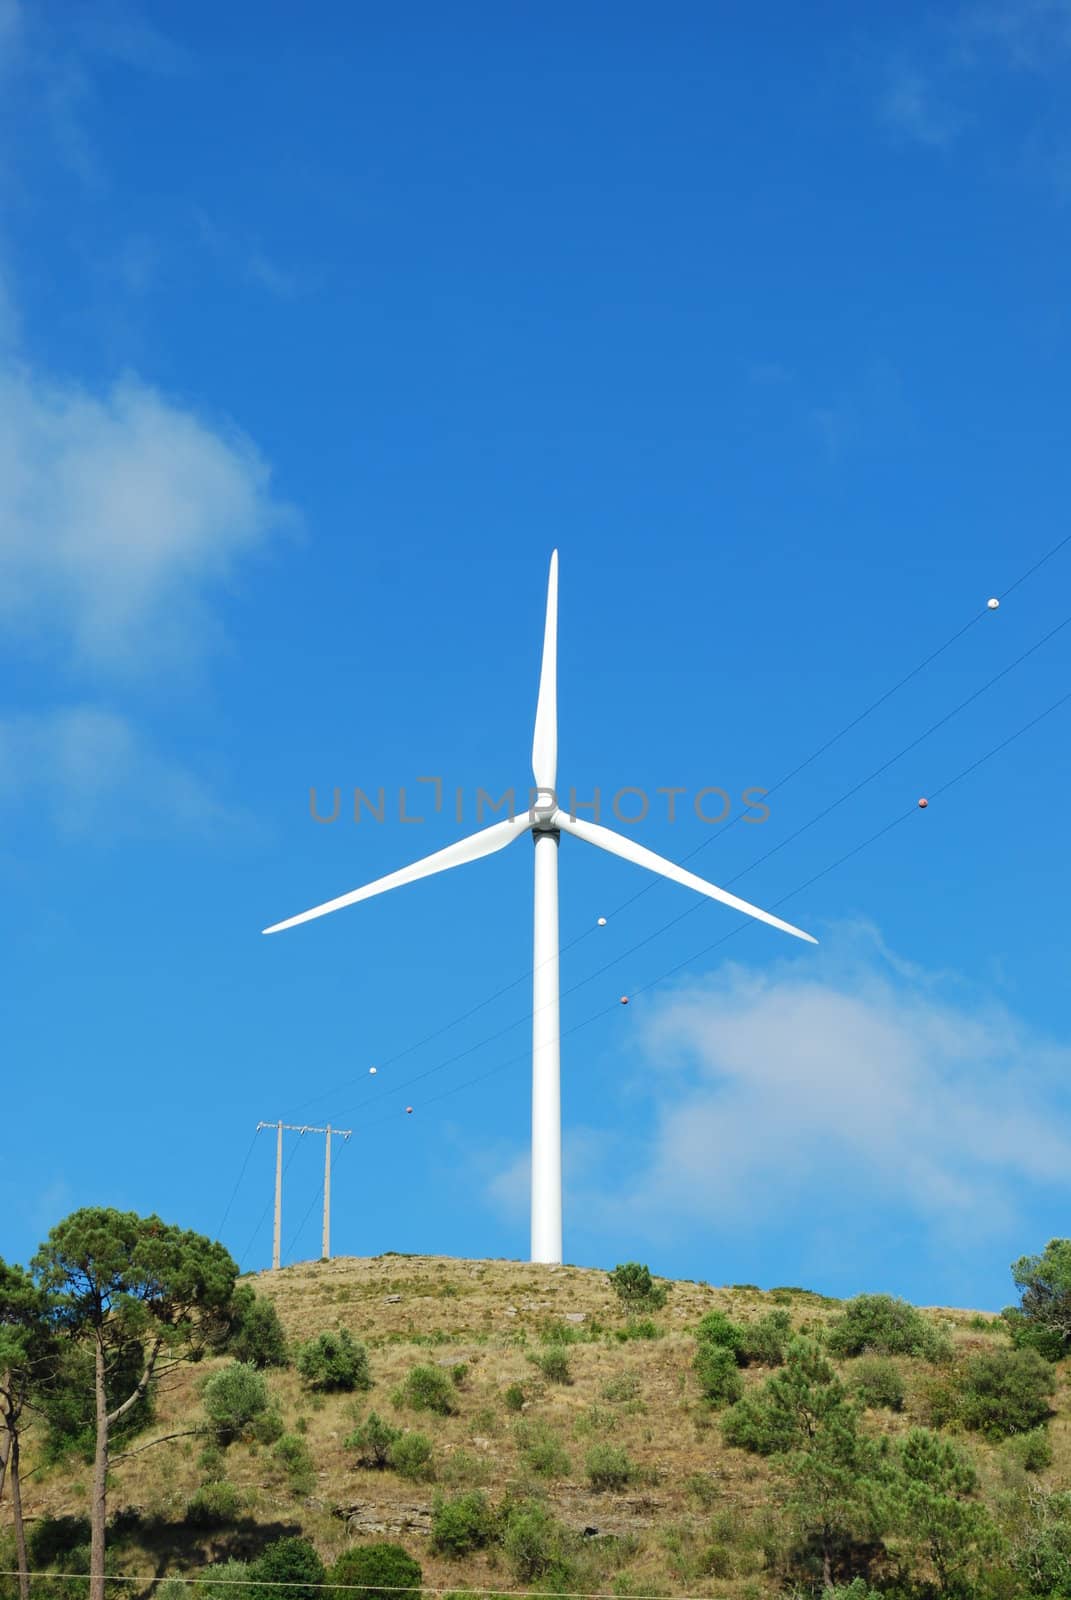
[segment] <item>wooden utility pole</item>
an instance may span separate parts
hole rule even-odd
[[[352,1135],[352,1130],[335,1129],[328,1125],[324,1127],[285,1124],[281,1120],[274,1123],[258,1122],[257,1132],[267,1128],[275,1128],[277,1135],[274,1204],[273,1252],[272,1271],[278,1271],[281,1265],[282,1165],[283,1131],[293,1131],[303,1135],[307,1133],[321,1133],[326,1135],[323,1207],[322,1257],[330,1259],[330,1192],[331,1170],[331,1136],[338,1136],[347,1141]]]

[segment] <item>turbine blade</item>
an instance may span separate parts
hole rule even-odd
[[[281,931],[419,879],[474,861],[502,849],[532,826],[526,811],[514,819],[499,822],[410,865],[364,886],[262,930],[265,935]]]
[[[553,791],[556,783],[557,749],[557,709],[556,686],[558,552],[554,550],[551,557],[548,586],[543,654],[532,751],[533,774],[537,788]]]
[[[559,809],[553,818],[555,826],[601,848],[799,938],[814,944],[818,942],[813,936],[742,899],[704,880],[628,838],[600,825],[572,817]]]

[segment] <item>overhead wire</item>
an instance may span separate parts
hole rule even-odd
[[[727,881],[733,883],[789,844],[863,788],[998,682],[1071,622],[1069,617],[1058,624],[1008,665],[887,761],[788,836]],[[992,611],[989,605],[982,607],[937,647],[821,744],[800,762],[779,778],[764,794],[769,795],[781,789],[817,760],[850,732],[857,727],[941,656]],[[394,1065],[480,1012],[531,977],[536,969],[532,967],[475,1004],[393,1055],[382,1060],[381,1066]],[[470,1055],[531,1019],[534,1013],[530,1011],[521,1018],[441,1062],[406,1080],[395,1087],[402,1089],[419,1082]],[[564,995],[570,994],[598,977],[698,909],[704,902],[696,902],[695,906],[688,908],[654,931],[615,959],[565,990]],[[875,834],[830,865],[806,884],[798,886],[773,904],[778,907],[788,899],[874,842],[914,812],[914,807],[894,819]],[[998,598],[1003,599],[1015,591],[1071,542],[1071,532],[1054,544],[1002,591]],[[982,757],[940,789],[933,791],[935,797],[970,772],[1058,707],[1064,703],[1064,697]],[[680,859],[689,860],[717,839],[723,838],[734,824],[742,819],[742,814],[738,814],[717,834],[700,841],[696,847]],[[610,915],[616,917],[656,886],[653,878],[618,905]],[[359,1077],[353,1076],[341,1082],[334,1090],[326,1091],[301,1104],[305,1106],[316,1103],[343,1088],[358,1081]],[[560,954],[574,948],[593,933],[594,929],[589,926],[560,947]],[[224,1220],[229,1213],[251,1155],[252,1145],[245,1158],[236,1185],[224,1214]],[[482,1074],[423,1103],[432,1103],[473,1083],[482,1081],[488,1074]],[[716,947],[743,930],[749,924],[741,923],[709,946],[701,954]],[[270,1206],[269,1202],[246,1249],[247,1254],[262,1226]],[[577,1025],[570,1032],[615,1008],[610,1006],[602,1009],[592,1017]],[[509,1060],[527,1059],[527,1050]],[[366,1099],[353,1109],[361,1109],[370,1102]],[[506,1063],[501,1063],[490,1071],[500,1071]],[[651,985],[645,985],[632,991],[638,993]],[[304,1227],[312,1206],[300,1226]],[[653,982],[663,981],[665,975]]]
[[[968,620],[952,632],[945,640],[792,768],[763,793],[768,796],[783,788],[906,686],[992,612],[987,603],[972,614]],[[483,999],[393,1055],[382,1059],[380,1066],[394,1065],[474,1016],[534,975],[537,967],[533,966]],[[1013,581],[997,598],[1004,599],[1017,589],[1071,542],[1071,532],[1054,544]],[[361,1075],[351,1075],[330,1089],[305,1100],[288,1114],[297,1115],[301,1111],[360,1081]],[[683,862],[693,858],[712,843],[725,837],[732,828],[743,819],[743,813],[738,813],[718,833],[700,841],[693,849],[679,858]],[[657,887],[657,879],[651,878],[616,906],[609,915],[615,918]],[[531,1018],[531,1012],[513,1024],[430,1070],[437,1070],[452,1064]],[[789,838],[794,838],[881,773],[879,769],[846,794]],[[558,956],[574,948],[595,932],[590,924],[559,948]],[[1052,636],[1051,632],[1004,670],[1008,671]],[[664,931],[702,904],[698,901],[696,906],[674,918],[659,931]],[[421,1082],[427,1074],[423,1072],[405,1083]],[[977,692],[982,693],[1001,677],[1002,673]],[[941,724],[937,724],[919,737],[920,742]],[[772,854],[790,841],[786,839],[767,854]],[[969,700],[948,715],[955,715]],[[908,746],[899,754],[906,754],[912,746]],[[1065,620],[1054,632],[1067,625]],[[890,759],[890,765],[899,755]]]
[[[265,1206],[247,1245],[238,1259],[239,1267],[246,1260],[255,1241],[274,1203],[274,1197],[272,1197]],[[290,1152],[282,1166],[282,1176],[285,1177],[298,1147],[296,1142],[292,1144]],[[273,1124],[265,1124],[269,1127]]]
[[[891,819],[873,833],[773,902],[773,907],[778,908],[877,842],[919,811],[915,802]],[[1058,699],[972,762],[953,777],[929,792],[936,799],[1071,700],[1071,689]],[[644,983],[630,986],[630,995],[636,995],[649,991],[755,925],[751,920],[738,924],[698,951]],[[422,1104],[430,1105],[484,1081],[518,1062],[530,1060],[530,1051],[526,1050],[496,1064],[485,1072],[426,1099]],[[556,1043],[618,1010],[618,1001],[599,1008],[582,1020],[559,1032]],[[397,1113],[392,1111],[370,1121],[364,1125],[373,1128],[393,1119]],[[630,951],[619,958],[625,960]]]
[[[216,1239],[221,1237],[223,1228],[235,1200],[255,1145],[257,1136],[255,1132],[247,1150],[236,1181],[215,1234]]]
[[[1071,623],[1069,614],[1005,666],[880,765],[758,858],[726,880],[726,886],[733,885],[833,812],[982,696]],[[623,960],[708,905],[706,899],[697,899],[611,960],[562,990],[559,998],[565,998],[602,976]],[[401,1091],[453,1065],[496,1041],[537,1015],[534,1009],[441,1061],[406,1079],[395,1087]],[[351,1116],[372,1102],[367,1098],[343,1109],[342,1115]]]

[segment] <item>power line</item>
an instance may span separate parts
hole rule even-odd
[[[273,1199],[269,1199],[262,1212],[259,1220],[247,1245],[239,1258],[239,1267],[247,1257],[273,1205]],[[282,1169],[282,1176],[285,1177],[298,1147],[293,1145]]]
[[[239,1189],[256,1142],[256,1133],[254,1133],[241,1166],[239,1174],[215,1234],[216,1239],[221,1238],[223,1228]]]
[[[989,679],[871,772],[762,855],[728,879],[725,887],[733,885],[833,812],[993,687],[1071,623],[1070,614]],[[562,991],[562,999],[578,991],[687,918],[705,908],[707,902],[697,899],[666,922],[651,931],[625,951]],[[397,1085],[398,1090],[407,1088],[452,1065],[499,1039],[531,1019],[536,1013],[532,1011]],[[372,1103],[367,1097],[344,1112],[349,1115]],[[646,888],[632,896],[627,905],[647,892]]]
[[[980,608],[935,649],[780,778],[766,793],[771,794],[784,787],[872,714],[948,650],[991,611],[988,605]],[[1071,622],[1069,616],[982,686],[886,762],[728,882],[733,883],[824,818],[1000,680]],[[393,1065],[475,1015],[531,977],[535,969],[530,969],[412,1044],[381,1061],[382,1066]],[[530,1011],[516,1021],[397,1086],[404,1089],[455,1063],[533,1018]],[[567,995],[582,987],[698,909],[702,903],[696,902],[611,962],[563,992]],[[1071,542],[1070,533],[1053,545],[1003,591],[1001,598],[1007,597]],[[715,835],[703,840],[680,860],[689,860],[729,831],[743,817],[741,812]],[[610,915],[616,917],[657,886],[653,879],[623,900]],[[314,1104],[361,1080],[355,1075],[303,1103],[303,1107]],[[575,947],[595,931],[590,925],[561,947],[561,953]],[[371,1103],[367,1098],[350,1109],[357,1110]]]
[[[552,1591],[489,1589],[475,1588],[466,1584],[465,1594],[514,1597],[518,1600],[620,1600],[614,1593],[590,1591]],[[368,1586],[322,1581],[258,1579],[257,1586],[314,1588],[326,1591],[365,1592]],[[376,1582],[376,1591],[404,1595],[418,1595],[428,1594],[442,1596],[457,1592],[457,1582],[447,1586],[415,1585],[389,1585]],[[195,1586],[202,1584],[223,1585],[236,1584],[248,1587],[249,1578],[195,1577],[168,1574],[150,1579],[152,1583],[177,1583]],[[646,1593],[633,1596],[631,1600],[704,1600],[697,1596]],[[84,1575],[33,1569],[27,1573],[30,1578],[76,1578]],[[108,1573],[104,1582],[145,1583],[145,1579],[138,1575]],[[0,1569],[0,1576],[19,1577],[18,1569]]]
[[[829,864],[772,903],[775,909],[820,880],[875,843],[918,812],[917,802],[891,819],[880,828]],[[950,789],[1071,700],[1071,690],[1061,697],[930,793],[934,798]],[[670,978],[753,926],[750,921],[742,922],[705,947],[645,983],[629,987],[632,995],[644,993]],[[477,1084],[518,1062],[529,1058],[529,1051],[524,1051],[492,1067],[488,1071],[427,1099],[424,1104],[429,1105]],[[562,1040],[617,1010],[618,1002],[614,1002],[599,1009],[561,1033]],[[621,961],[650,940],[645,940],[616,959]],[[392,1119],[393,1113],[376,1119],[368,1125],[375,1126]]]

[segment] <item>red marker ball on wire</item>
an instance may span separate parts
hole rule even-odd
[[[929,803],[927,798],[923,797],[918,800],[918,807],[921,809],[926,809]]]
[[[620,997],[620,1003],[623,1005],[629,1005],[629,998],[626,994]]]

